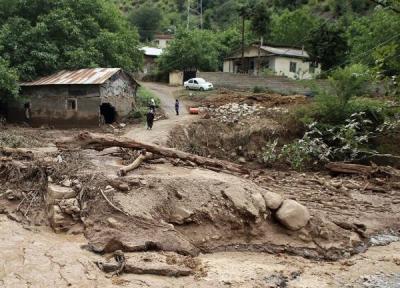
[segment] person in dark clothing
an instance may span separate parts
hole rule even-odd
[[[176,99],[175,106],[176,115],[179,115],[179,106],[180,104],[178,99]]]
[[[147,114],[146,116],[147,120],[147,130],[152,130],[154,119],[154,112],[151,108],[150,110]]]

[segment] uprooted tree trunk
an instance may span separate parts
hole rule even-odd
[[[393,178],[400,179],[400,170],[387,166],[378,166],[374,164],[370,166],[349,163],[339,162],[329,162],[325,167],[332,172],[350,174],[359,174],[369,176],[373,176],[380,175]]]
[[[170,148],[144,143],[129,139],[118,138],[107,136],[101,136],[88,132],[84,132],[70,140],[55,143],[60,149],[64,147],[78,147],[90,149],[101,150],[111,147],[119,147],[135,149],[144,149],[148,152],[168,158],[177,158],[181,160],[193,162],[200,166],[214,170],[222,170],[242,174],[249,174],[248,170],[242,166],[234,163],[222,160],[213,159],[191,154]]]

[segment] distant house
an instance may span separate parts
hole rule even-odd
[[[34,126],[47,125],[59,127],[75,127],[96,126],[102,123],[111,123],[118,119],[118,117],[125,116],[134,108],[136,92],[139,85],[130,75],[119,68],[94,68],[92,69],[82,69],[74,71],[68,71],[64,70],[52,75],[30,82],[21,83],[22,94],[27,100],[24,106],[26,119]]]
[[[145,75],[150,74],[156,70],[157,66],[156,59],[163,53],[163,49],[151,47],[142,47],[141,50],[142,51],[144,55],[144,59],[143,74]]]
[[[242,54],[240,50],[234,53],[230,56],[224,59],[223,72],[234,73],[246,73],[256,75],[260,74],[257,72],[268,71],[276,75],[285,76],[294,79],[311,79],[320,73],[321,69],[320,65],[317,65],[309,60],[309,54],[303,49],[284,47],[262,46],[259,54],[259,45],[251,45],[246,47],[244,53],[244,62],[242,68]]]
[[[153,41],[155,45],[159,48],[163,49],[167,48],[168,45],[170,41],[171,41],[175,38],[174,37],[173,35],[165,34],[156,34]]]

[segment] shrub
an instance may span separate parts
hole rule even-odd
[[[253,89],[253,93],[261,93],[266,92],[266,88],[261,86],[254,86]]]

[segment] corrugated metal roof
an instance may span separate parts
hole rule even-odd
[[[261,49],[267,52],[278,55],[296,57],[309,58],[309,56],[307,52],[305,50],[292,48],[279,47],[265,46],[261,46]]]
[[[49,76],[43,77],[34,81],[21,83],[21,86],[33,86],[56,85],[79,85],[102,84],[105,82],[116,73],[122,69],[120,68],[92,68],[90,69],[82,69],[74,71],[63,70]]]
[[[163,49],[151,47],[142,47],[141,49],[144,53],[145,55],[150,56],[154,56],[158,57],[159,56],[163,53]]]

